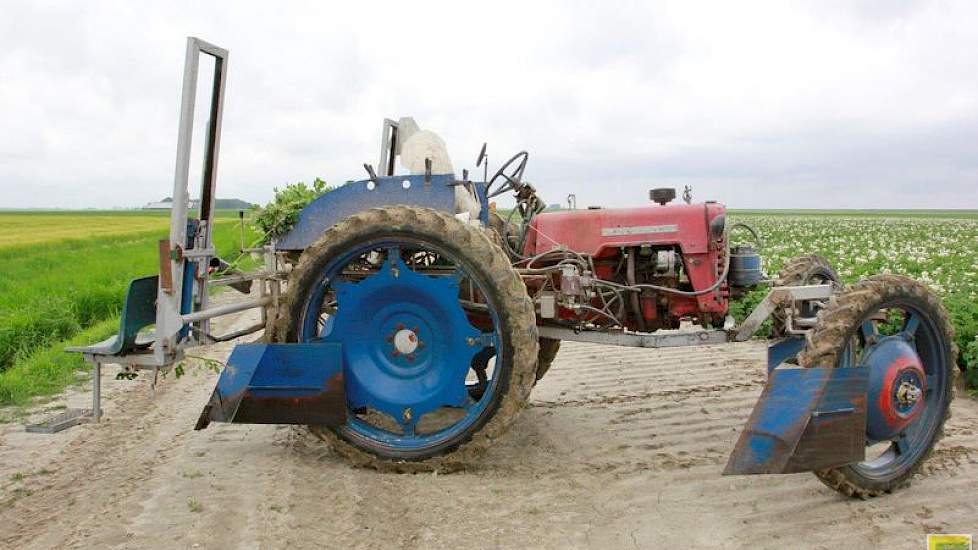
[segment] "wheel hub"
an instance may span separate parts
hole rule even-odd
[[[921,414],[925,407],[926,375],[919,357],[914,348],[904,338],[896,336],[882,338],[868,350],[863,363],[870,369],[869,391],[868,397],[867,435],[871,440],[880,441],[895,439]]]
[[[333,328],[325,340],[343,343],[344,372],[348,402],[351,409],[368,408],[387,414],[399,424],[406,434],[413,432],[414,426],[423,415],[442,407],[465,407],[470,399],[464,382],[473,357],[481,348],[467,343],[481,338],[480,332],[470,324],[458,300],[459,283],[454,277],[434,277],[415,272],[398,258],[384,263],[379,271],[357,283],[334,282],[337,304]]]
[[[403,328],[394,333],[391,338],[394,344],[395,352],[409,356],[419,347],[419,340],[415,331],[410,329]]]

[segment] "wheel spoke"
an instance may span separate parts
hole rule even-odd
[[[901,336],[908,340],[913,339],[916,332],[919,326],[919,317],[914,313],[910,312],[902,331]]]
[[[895,445],[896,450],[899,455],[904,455],[910,452],[910,443],[909,439],[905,433],[896,438]]]
[[[497,336],[495,332],[489,332],[487,333],[482,333],[481,337],[481,341],[484,348],[499,349],[499,344]]]
[[[392,266],[396,265],[397,262],[400,258],[400,247],[396,246],[391,246],[386,248],[387,256],[386,261]]]
[[[416,428],[417,422],[413,419],[408,421],[400,422],[402,428],[403,436],[412,437],[416,435]]]
[[[460,285],[462,280],[464,279],[466,275],[465,270],[461,267],[457,267],[450,276],[456,283]]]
[[[868,320],[863,322],[860,328],[864,341],[868,344],[872,344],[878,336],[878,328],[876,322],[872,320]]]

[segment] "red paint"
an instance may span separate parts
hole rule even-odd
[[[897,407],[893,400],[893,395],[896,389],[895,383],[900,374],[908,370],[916,371],[921,384],[921,391],[926,393],[926,375],[920,363],[915,357],[899,356],[887,369],[883,381],[882,388],[878,398],[877,405],[887,424],[896,431],[900,431],[911,423],[923,409],[924,401],[923,397],[915,403],[909,413],[901,415],[897,411]]]
[[[694,290],[706,289],[715,283],[722,269],[723,244],[712,241],[709,235],[709,223],[718,216],[725,214],[725,207],[717,203],[701,204],[671,204],[663,206],[652,204],[640,207],[590,210],[573,210],[541,213],[532,219],[523,254],[534,255],[551,250],[560,245],[595,258],[597,277],[606,279],[611,277],[611,266],[601,266],[600,260],[618,257],[622,247],[647,245],[658,246],[675,246],[680,251],[685,271]],[[694,297],[668,295],[670,315],[677,318],[700,313],[727,313],[728,294],[725,283],[715,292]],[[603,235],[602,231],[620,232],[627,228],[643,228],[654,227],[660,230],[644,233]],[[674,225],[676,230],[667,232],[660,229]]]

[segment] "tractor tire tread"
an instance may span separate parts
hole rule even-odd
[[[447,213],[427,208],[401,206],[368,209],[353,215],[332,226],[311,246],[303,253],[297,266],[290,275],[288,289],[283,297],[273,334],[275,341],[289,341],[294,311],[298,311],[306,285],[317,276],[317,258],[328,253],[336,243],[346,242],[367,236],[378,228],[420,227],[435,231],[460,250],[479,260],[484,271],[499,292],[501,330],[509,329],[510,343],[513,349],[512,374],[494,414],[482,427],[463,440],[442,450],[439,454],[420,460],[396,460],[371,454],[353,445],[328,428],[310,425],[310,432],[325,442],[338,454],[357,466],[383,471],[407,473],[456,471],[480,457],[508,428],[527,404],[535,380],[538,340],[534,307],[522,279],[511,266],[504,251],[476,226],[462,222]]]
[[[880,496],[909,485],[912,479],[932,452],[934,447],[944,434],[944,424],[951,417],[950,405],[955,393],[954,368],[957,351],[954,341],[954,330],[946,310],[934,293],[921,283],[901,275],[884,274],[869,277],[832,296],[826,307],[817,312],[818,323],[815,328],[806,335],[806,347],[798,356],[799,365],[806,368],[817,367],[835,367],[840,354],[845,348],[852,333],[852,327],[860,321],[866,312],[893,298],[911,296],[925,303],[930,313],[935,314],[937,327],[943,332],[946,349],[950,379],[948,383],[948,399],[939,424],[929,446],[919,460],[898,477],[892,480],[871,482],[862,479],[847,466],[815,471],[815,476],[827,486],[847,496],[864,499]]]
[[[561,340],[543,337],[539,338],[539,349],[535,382],[541,380],[550,368],[560,348]]]

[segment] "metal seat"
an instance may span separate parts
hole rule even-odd
[[[93,364],[93,407],[91,415],[94,422],[99,422],[101,415],[100,399],[101,367],[104,363],[122,363],[131,365],[138,364],[139,360],[151,354],[150,348],[155,343],[155,333],[140,335],[140,330],[156,323],[156,303],[159,281],[159,276],[150,276],[131,280],[127,291],[121,315],[119,333],[106,340],[87,346],[65,348],[67,352],[81,353],[87,362]],[[152,386],[154,390],[158,367],[153,366],[154,377]]]
[[[120,321],[120,328],[117,334],[101,342],[87,346],[66,348],[66,351],[91,355],[121,357],[138,350],[147,349],[156,340],[153,334],[143,335],[139,334],[140,330],[155,323],[156,319],[156,301],[159,276],[150,276],[132,280],[127,291]]]

